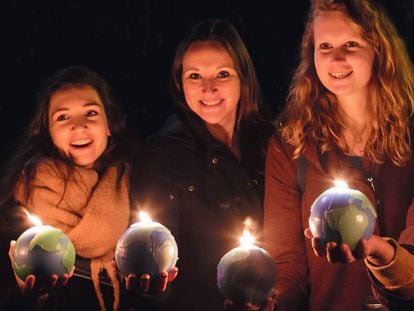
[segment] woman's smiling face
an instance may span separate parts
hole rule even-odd
[[[86,86],[70,86],[56,91],[52,94],[49,104],[49,129],[50,135],[54,144],[62,154],[68,157],[77,165],[88,168],[92,168],[96,161],[102,154],[106,148],[110,132],[103,104],[97,92],[92,87]]]
[[[314,61],[316,72],[321,82],[326,88],[339,97],[343,96],[359,94],[366,95],[371,78],[374,59],[375,55],[373,47],[362,37],[356,25],[339,12],[323,12],[315,18],[313,27],[314,43]]]
[[[186,101],[190,109],[200,117],[206,124],[213,125],[218,125],[227,130],[233,130],[235,125],[236,119],[237,109],[240,97],[240,79],[233,60],[229,53],[221,43],[210,41],[205,42],[198,42],[192,43],[184,55],[182,65],[182,82]]]

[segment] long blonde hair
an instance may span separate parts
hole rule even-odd
[[[314,47],[313,28],[314,19],[322,12],[331,11],[341,12],[358,27],[363,38],[368,41],[375,51],[372,77],[370,83],[370,95],[372,115],[372,123],[368,140],[365,147],[365,155],[374,162],[381,163],[390,158],[396,165],[403,165],[411,156],[410,120],[413,114],[414,100],[414,70],[404,44],[393,24],[383,9],[372,1],[366,0],[312,0],[311,6],[300,49],[300,62],[294,74],[289,91],[286,106],[280,117],[282,126],[280,130],[283,139],[288,143],[294,146],[294,158],[298,158],[304,151],[308,142],[317,143],[322,153],[337,147],[346,150],[343,134],[344,120],[339,112],[337,98],[321,84],[317,76],[313,60]]]

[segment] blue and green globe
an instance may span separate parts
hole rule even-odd
[[[55,274],[59,277],[66,273],[70,273],[74,265],[76,254],[74,246],[68,237],[59,229],[49,226],[35,226],[23,232],[17,240],[13,252],[13,269],[20,279],[25,280],[29,274],[34,274],[37,280],[36,283],[39,283],[38,280],[46,280],[50,279],[51,275]]]
[[[276,284],[276,270],[273,259],[268,252],[263,249],[256,246],[247,247],[240,246],[226,253],[221,259],[217,267],[217,284],[224,298],[229,299],[238,304],[242,304],[249,302],[257,306],[262,306],[268,297],[271,295]]]
[[[174,237],[166,227],[156,222],[139,222],[132,225],[122,234],[117,243],[115,253],[115,261],[118,268],[124,275],[134,274],[137,275],[148,274],[151,276],[157,276],[162,272],[170,272],[175,265],[178,259],[178,248]]]
[[[358,243],[361,239],[369,239],[373,233],[375,226],[377,214],[370,200],[362,192],[352,189],[340,187],[333,187],[323,192],[314,202],[311,207],[311,214],[309,220],[309,226],[313,236],[320,239],[325,246],[328,241],[333,241],[339,244],[346,243],[352,251],[357,247]]]

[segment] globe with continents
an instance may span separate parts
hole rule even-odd
[[[178,259],[178,248],[174,237],[166,227],[159,223],[150,221],[152,222],[139,222],[132,225],[122,234],[117,243],[115,253],[115,261],[119,270],[125,275],[133,274],[137,275],[148,274],[151,276],[158,276],[160,272],[169,272],[175,265]]]
[[[257,306],[262,306],[268,297],[271,295],[276,284],[276,269],[272,257],[263,249],[256,246],[245,247],[244,245],[231,250],[222,257],[217,267],[217,284],[224,298],[229,299],[238,304],[242,304],[249,302]]]
[[[309,220],[309,226],[313,236],[319,238],[325,244],[330,241],[338,243],[346,243],[352,251],[357,247],[358,243],[361,239],[369,239],[374,231],[377,214],[370,200],[360,191],[341,186],[331,188],[323,192],[314,202],[311,207],[311,214]]]
[[[49,226],[35,226],[23,232],[17,240],[13,252],[13,269],[20,279],[25,280],[29,274],[35,275],[37,284],[50,279],[51,275],[54,274],[61,276],[66,273],[70,273],[74,265],[76,254],[74,246],[68,237],[59,229]]]

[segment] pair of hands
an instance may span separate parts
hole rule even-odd
[[[144,294],[151,294],[155,295],[159,294],[163,292],[167,289],[169,283],[171,283],[177,277],[178,273],[178,268],[174,267],[170,272],[161,272],[159,276],[151,280],[150,274],[144,274],[140,276],[133,274],[129,274],[128,276],[124,277],[125,285],[128,291],[134,292],[138,292]]]
[[[305,236],[310,239],[313,250],[316,256],[322,257],[326,257],[327,261],[331,263],[351,263],[360,260],[366,259],[371,263],[377,266],[383,266],[388,264],[393,260],[395,251],[394,247],[377,235],[372,235],[369,240],[362,239],[358,244],[356,249],[352,252],[348,245],[344,243],[338,245],[336,242],[328,242],[325,247],[319,238],[314,238],[309,228],[304,231]]]
[[[127,290],[138,292],[144,294],[150,293],[153,294],[159,294],[163,292],[167,289],[168,283],[172,282],[176,277],[178,273],[178,269],[175,267],[168,273],[163,271],[158,277],[151,280],[150,275],[146,274],[138,276],[131,274],[124,278]],[[64,274],[60,277],[56,274],[52,274],[43,287],[46,288],[52,289],[66,286],[69,280],[73,275],[76,267],[73,267],[70,273]],[[28,275],[25,280],[20,279],[18,275],[14,273],[17,284],[23,293],[27,293],[33,290],[36,285],[36,277],[32,274]],[[10,241],[10,246],[8,254],[11,263],[13,266],[13,253],[16,241]],[[114,266],[115,262],[113,262]]]

